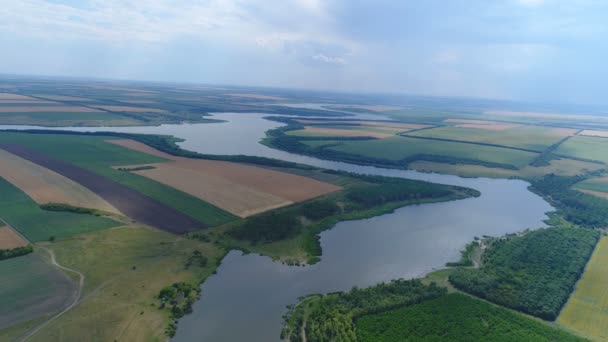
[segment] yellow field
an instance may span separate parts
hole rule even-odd
[[[119,211],[100,197],[88,189],[73,181],[59,174],[10,153],[0,148],[0,176],[12,184],[20,189],[36,202],[40,204],[49,203],[63,203],[75,206],[96,209],[108,212],[119,213]]]
[[[567,303],[558,319],[558,323],[594,340],[603,341],[608,340],[608,247],[608,238],[604,237],[599,242],[591,258],[581,279],[577,284],[574,292]]]

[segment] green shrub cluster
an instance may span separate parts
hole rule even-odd
[[[93,209],[73,206],[68,204],[60,203],[49,203],[45,204],[40,204],[40,208],[47,211],[68,212],[79,214],[87,214],[97,216],[102,216],[99,210]]]
[[[418,280],[395,280],[391,282],[363,289],[353,288],[350,292],[330,294],[313,299],[295,308],[286,319],[291,324],[284,329],[282,337],[290,341],[303,341],[300,331],[304,330],[308,341],[352,341],[356,339],[354,320],[363,315],[375,314],[418,303],[444,295],[447,290],[432,284],[427,286]],[[304,315],[301,310],[307,310],[305,328],[303,324]]]
[[[585,341],[568,333],[538,322],[487,303],[461,294],[450,294],[423,303],[379,314],[365,316],[359,319],[356,323],[357,340],[361,342],[447,341],[459,342],[472,341],[493,341],[497,342],[510,341],[542,341],[546,342],[559,341]]]
[[[16,257],[22,256],[33,252],[33,247],[30,245],[27,246],[14,248],[13,249],[1,250],[0,248],[0,260],[3,260]]]
[[[579,278],[600,236],[599,231],[577,228],[561,228],[557,227],[529,232],[521,236],[513,236],[495,240],[488,248],[482,257],[483,266],[479,269],[457,269],[449,278],[451,283],[457,288],[499,304],[548,320],[554,320],[567,300],[576,282]]]

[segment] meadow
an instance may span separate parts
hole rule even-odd
[[[557,149],[555,153],[566,156],[602,162],[603,163],[608,163],[608,145],[608,139],[599,137],[575,136],[564,143]]]
[[[72,300],[77,284],[46,261],[37,252],[24,256],[0,261],[0,301],[0,329],[20,323],[52,314],[64,307]]]
[[[576,331],[587,337],[597,340],[604,340],[608,339],[608,289],[606,285],[608,282],[608,271],[606,268],[608,261],[608,237],[603,237],[599,242],[581,278],[576,285],[575,289],[560,315],[558,319],[559,324]]]
[[[462,294],[453,293],[418,304],[391,311],[361,317],[356,322],[357,341],[391,342],[412,341],[545,341],[585,341],[568,333],[524,316],[470,297]]]
[[[608,199],[608,177],[599,177],[587,179],[574,185],[573,188],[588,194],[593,195],[600,198]]]

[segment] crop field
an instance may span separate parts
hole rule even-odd
[[[0,148],[0,176],[17,187],[35,201],[40,204],[51,203],[63,203],[75,206],[95,209],[113,213],[119,213],[118,210],[90,190],[75,182],[59,174],[8,152]]]
[[[383,138],[390,137],[396,134],[385,131],[379,130],[367,130],[363,127],[360,129],[353,127],[342,127],[338,128],[320,127],[311,127],[309,126],[302,130],[291,131],[286,134],[291,135],[309,137],[332,137],[336,136],[341,137],[364,137]]]
[[[9,227],[5,226],[3,227],[0,221],[0,250],[5,250],[12,249],[20,247],[28,246],[28,243],[21,238],[18,234]]]
[[[519,127],[521,124],[509,123],[505,122],[482,120],[462,119],[448,119],[444,121],[447,123],[456,123],[455,127],[464,128],[472,128],[488,130],[493,131],[501,131],[513,128]]]
[[[144,144],[130,140],[112,140],[108,142],[167,159],[173,159],[170,163],[154,164],[155,168],[132,172],[158,181],[202,199],[240,217],[246,217],[254,214],[306,200],[331,192],[338,191],[340,187],[305,177],[257,167],[222,161],[200,160],[176,157],[156,150]]]
[[[357,340],[363,342],[439,341],[584,341],[584,340],[548,325],[533,320],[524,316],[470,297],[455,292],[435,299],[392,311],[361,317],[356,323]]]
[[[0,100],[31,100],[35,99],[28,96],[21,95],[9,93],[0,93]]]
[[[0,301],[0,329],[22,322],[27,321],[58,312],[72,301],[76,288],[76,284],[64,274],[52,266],[36,253],[24,256],[0,261]]]
[[[286,100],[286,98],[275,96],[264,95],[260,94],[248,93],[227,93],[229,94],[224,94],[226,95],[236,97],[253,99],[260,100],[273,100],[275,101]]]
[[[568,302],[562,311],[558,319],[559,323],[584,335],[595,340],[608,340],[608,288],[606,285],[608,282],[608,270],[606,266],[608,263],[608,238],[604,237],[599,242],[584,272]]]
[[[608,139],[596,137],[576,136],[571,138],[560,146],[555,153],[567,156],[587,159],[601,162],[608,163]]]
[[[74,113],[93,113],[100,112],[99,110],[91,108],[79,106],[65,106],[60,106],[0,106],[0,113],[21,113],[42,112],[55,113],[53,112]]]
[[[578,130],[572,129],[554,128],[535,126],[523,126],[519,126],[498,130],[493,130],[482,128],[460,127],[456,126],[448,127],[442,127],[414,132],[407,135],[431,138],[456,140],[461,141],[492,144],[511,147],[528,149],[541,152],[550,146],[558,142],[564,138],[575,134]]]
[[[53,212],[42,210],[36,203],[20,190],[0,177],[0,192],[2,195],[0,198],[0,218],[8,224],[17,230],[29,240],[35,242],[47,240],[51,237],[55,237],[59,239],[68,237],[85,232],[103,229],[119,225],[120,224],[107,218],[64,212]]]
[[[136,191],[95,173],[66,162],[52,158],[33,150],[17,145],[5,145],[0,147],[10,152],[65,176],[83,185],[107,201],[113,206],[132,219],[147,225],[171,232],[178,233],[183,233],[199,229],[204,227],[200,222],[172,208],[150,198]]]
[[[353,141],[343,142],[339,145],[330,147],[328,149],[355,155],[361,155],[373,158],[387,159],[393,161],[398,161],[422,155],[431,155],[450,158],[472,160],[477,161],[511,165],[518,168],[522,167],[530,163],[538,154],[530,152],[497,147],[485,146],[461,143],[426,140],[397,136],[383,139],[366,141]]]
[[[0,144],[20,145],[44,154],[49,157],[67,162],[102,176],[141,193],[161,203],[193,218],[205,225],[212,226],[219,225],[236,219],[236,217],[193,196],[160,183],[132,173],[113,169],[112,166],[123,165],[159,163],[167,160],[105,142],[108,137],[89,137],[72,135],[46,134],[0,133]]]
[[[42,98],[50,100],[58,101],[73,102],[71,101],[78,102],[82,102],[97,101],[94,99],[71,96],[56,95],[40,94],[36,94],[36,96]]]
[[[574,188],[580,191],[602,198],[608,199],[608,177],[600,177],[588,179],[575,185]]]

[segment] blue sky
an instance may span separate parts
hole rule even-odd
[[[101,77],[108,78],[326,89],[345,91],[382,92],[607,104],[606,88],[608,49],[608,1],[599,0],[289,0],[21,0],[4,2],[0,11],[0,73]]]

